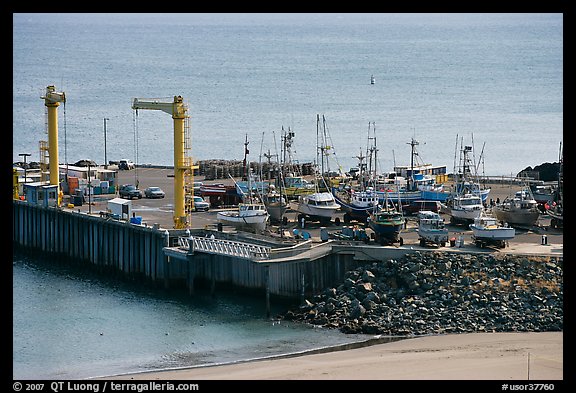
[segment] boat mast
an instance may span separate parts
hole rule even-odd
[[[407,188],[410,192],[414,187],[414,158],[417,153],[416,152],[414,147],[420,143],[413,138],[411,138],[411,142],[407,143],[411,145],[411,174],[408,178],[408,186]]]
[[[244,144],[245,148],[244,154],[243,165],[243,180],[246,181],[248,180],[247,175],[247,155],[249,154],[248,145],[249,143],[247,137],[247,133],[246,135],[246,139]]]

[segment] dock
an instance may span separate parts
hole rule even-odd
[[[136,175],[141,189],[151,186],[160,186],[166,193],[165,199],[132,199],[132,212],[141,218],[138,225],[126,220],[118,220],[101,213],[106,210],[106,202],[117,195],[101,195],[80,206],[51,207],[33,205],[21,200],[13,200],[13,243],[18,248],[55,255],[77,263],[88,264],[104,272],[120,272],[135,279],[152,282],[167,288],[185,288],[191,296],[198,286],[208,287],[213,294],[220,287],[238,288],[266,296],[268,310],[271,297],[302,300],[340,282],[348,271],[368,262],[401,258],[408,253],[435,251],[451,253],[507,253],[557,259],[563,259],[563,231],[546,227],[546,223],[519,232],[518,236],[504,249],[477,248],[470,239],[470,232],[463,228],[449,226],[451,235],[462,238],[463,242],[457,247],[449,246],[437,248],[419,246],[413,221],[407,221],[403,246],[381,246],[373,242],[366,244],[360,241],[332,239],[321,239],[321,232],[341,231],[341,227],[334,225],[324,227],[311,223],[304,229],[310,233],[309,239],[293,237],[293,230],[299,228],[295,212],[288,212],[289,223],[283,227],[271,227],[270,234],[254,234],[216,226],[216,209],[192,213],[190,227],[186,229],[173,229],[171,189],[174,181],[171,168],[140,168],[118,172],[120,183],[133,183]]]

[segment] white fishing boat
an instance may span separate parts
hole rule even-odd
[[[455,170],[455,193],[447,199],[443,205],[443,210],[449,212],[451,223],[468,223],[472,222],[479,217],[484,211],[483,196],[479,184],[476,179],[477,175],[475,170],[476,166],[471,160],[470,155],[473,151],[471,146],[461,146],[460,151],[460,164]]]
[[[265,230],[269,219],[269,215],[264,204],[262,203],[240,203],[237,209],[233,210],[227,210],[218,212],[217,215],[218,222],[226,225],[230,225],[240,229],[251,229],[257,232],[261,232]]]
[[[513,239],[515,236],[515,229],[506,223],[500,224],[497,218],[484,212],[478,217],[469,226],[473,233],[472,238],[476,245],[480,247],[483,247],[487,245],[495,245],[501,248],[505,247],[507,241]]]
[[[327,223],[333,220],[338,221],[336,215],[340,209],[340,205],[336,202],[332,192],[317,192],[309,195],[299,196],[298,201],[291,201],[291,208],[299,213],[298,216],[299,223],[302,219],[302,218],[314,221],[319,221],[322,223]]]
[[[317,163],[320,161],[318,155],[321,155],[322,162],[321,167],[321,171],[316,167],[316,171],[315,192],[308,195],[300,195],[297,200],[291,202],[291,208],[298,212],[298,222],[302,222],[302,220],[320,221],[324,225],[333,220],[339,225],[340,218],[336,216],[340,209],[340,205],[336,202],[335,198],[327,184],[324,175],[324,152],[328,149],[325,135],[322,143],[320,142],[319,127],[319,115],[317,115]],[[328,191],[321,191],[319,187],[321,181],[324,187]],[[325,128],[325,118],[324,120],[324,130]]]
[[[447,200],[445,206],[450,216],[450,221],[454,223],[463,222],[470,222],[479,217],[484,209],[481,197],[479,195],[471,193],[465,193],[461,194],[458,194]]]
[[[445,246],[448,241],[449,236],[449,232],[445,225],[445,221],[437,212],[429,211],[420,211],[418,214],[418,234],[421,247],[427,244],[432,244],[438,246]]]
[[[233,226],[238,229],[261,233],[266,229],[270,216],[263,201],[255,195],[256,190],[252,187],[253,179],[253,173],[248,174],[247,171],[248,166],[245,165],[245,169],[244,173],[248,181],[245,192],[243,187],[235,181],[231,174],[230,177],[235,185],[238,195],[242,198],[242,202],[238,204],[238,208],[233,210],[225,210],[217,212],[217,219],[220,224]],[[245,156],[244,161],[246,164],[246,156],[248,152],[247,146],[248,142],[246,138],[245,147]]]

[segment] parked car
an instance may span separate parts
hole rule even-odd
[[[194,196],[194,211],[208,211],[210,207],[210,203],[205,201],[202,197],[198,196]]]
[[[165,192],[159,187],[154,186],[150,186],[144,190],[144,196],[147,198],[164,198],[165,196]]]
[[[203,186],[203,182],[196,181],[193,183],[194,191],[194,195],[200,196],[201,194],[201,187]]]
[[[119,161],[118,168],[121,170],[128,170],[135,169],[135,165],[131,160],[127,159],[122,159]]]
[[[120,187],[119,192],[120,197],[123,198],[131,199],[136,198],[141,199],[142,197],[142,192],[135,185],[129,184],[125,184]]]

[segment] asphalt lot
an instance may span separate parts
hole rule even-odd
[[[166,194],[165,198],[159,199],[149,199],[145,198],[132,200],[132,211],[137,216],[141,216],[143,224],[150,226],[157,224],[162,228],[170,229],[174,227],[173,222],[173,188],[174,182],[173,169],[141,167],[133,170],[119,170],[118,175],[118,184],[130,183],[137,184],[142,191],[149,186],[157,186],[163,189]],[[541,216],[537,226],[527,229],[517,229],[515,239],[510,244],[510,248],[513,248],[513,243],[536,246],[540,249],[554,245],[563,245],[563,230],[548,228],[550,220],[547,216]],[[216,215],[218,209],[211,209],[206,212],[194,212],[191,216],[191,228],[197,229],[210,228],[215,229],[217,224]],[[86,203],[82,206],[73,207],[74,209],[99,215],[100,211],[106,211],[107,200],[117,196],[112,194],[94,196],[91,204]],[[405,245],[419,244],[415,217],[408,216],[407,226],[401,235]],[[461,235],[466,246],[472,244],[471,232],[466,226],[456,225],[447,225],[450,233],[450,237],[457,238]],[[507,185],[495,185],[491,186],[490,198],[502,200],[516,190]],[[297,213],[288,209],[287,216],[289,221],[284,230],[284,234],[289,236],[295,228],[301,229],[296,218]],[[304,230],[309,232],[313,239],[320,239],[320,223],[306,223]],[[202,176],[196,176],[194,181],[202,181],[206,184],[231,183],[230,179],[219,179],[206,182]],[[329,232],[338,232],[342,228],[333,223],[325,228]],[[279,227],[270,225],[270,231],[279,234]],[[545,235],[547,244],[543,245],[543,235]],[[449,217],[445,216],[445,221],[449,223]],[[225,226],[224,231],[233,230]],[[340,218],[343,224],[342,214]]]

